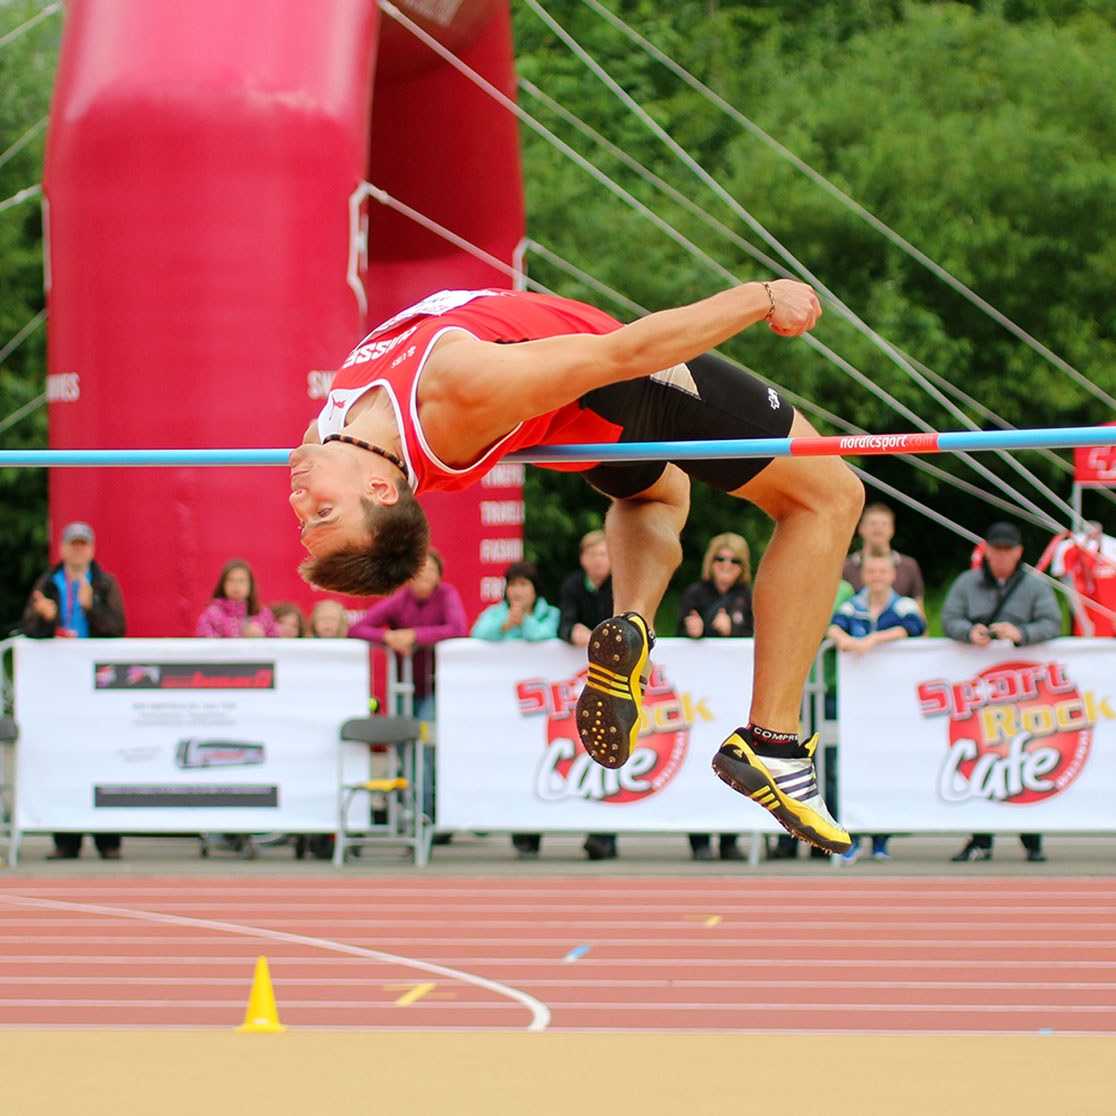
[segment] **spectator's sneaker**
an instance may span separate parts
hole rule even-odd
[[[889,861],[891,858],[888,846],[888,841],[884,838],[874,838],[873,840],[871,856],[874,861]]]
[[[830,814],[816,784],[813,758],[818,742],[817,735],[798,746],[798,755],[790,757],[760,755],[740,732],[735,732],[724,742],[711,763],[717,776],[735,790],[751,798],[766,809],[793,836],[831,854],[843,854],[853,846],[850,836]]]
[[[992,849],[979,845],[971,841],[964,846],[960,852],[956,854],[951,858],[953,862],[958,862],[983,861],[992,859]]]
[[[859,859],[860,849],[858,843],[854,843],[847,851],[836,857],[837,864],[853,864]]]
[[[1046,862],[1047,858],[1044,852],[1040,849],[1032,849],[1027,851],[1026,856],[1026,861],[1034,863],[1041,863]]]
[[[587,681],[576,705],[576,725],[583,746],[592,759],[606,768],[619,768],[629,759],[640,730],[644,673],[653,639],[643,618],[634,612],[627,612],[604,621],[594,629],[587,648],[589,664]]]

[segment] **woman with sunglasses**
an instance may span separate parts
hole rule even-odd
[[[680,604],[678,635],[699,638],[710,636],[729,637],[746,637],[754,635],[753,625],[750,552],[745,540],[735,533],[724,533],[714,537],[707,548],[703,561],[701,580],[691,584],[684,591]]]
[[[681,599],[677,635],[691,638],[718,637],[751,637],[754,631],[751,584],[752,579],[749,548],[744,538],[734,532],[716,535],[709,543],[703,560],[701,580],[691,584],[684,591]],[[689,838],[693,860],[710,860],[714,858],[710,833],[690,833]],[[720,834],[719,855],[722,860],[743,860],[735,834]]]

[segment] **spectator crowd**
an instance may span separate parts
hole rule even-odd
[[[503,599],[483,610],[470,628],[460,593],[445,577],[442,555],[432,549],[421,571],[403,588],[360,613],[349,613],[340,601],[324,597],[306,614],[292,601],[263,602],[249,561],[234,557],[219,571],[211,599],[198,616],[195,635],[202,638],[354,638],[385,647],[411,667],[414,716],[433,725],[437,721],[434,647],[443,640],[470,636],[478,640],[531,642],[558,639],[584,649],[595,626],[614,613],[606,533],[594,529],[581,538],[577,567],[560,582],[556,598],[549,598],[535,565],[517,560],[505,570]],[[939,618],[943,636],[961,643],[984,647],[996,640],[1020,648],[1064,634],[1063,611],[1050,583],[1055,577],[1067,585],[1074,634],[1113,634],[1109,589],[1116,584],[1116,543],[1090,522],[1081,534],[1057,536],[1033,568],[1025,563],[1022,533],[1013,522],[990,525],[974,551],[970,569],[959,572],[946,591]],[[926,591],[918,559],[894,549],[895,516],[888,506],[878,503],[865,507],[857,529],[858,542],[846,561],[826,638],[834,649],[825,662],[826,717],[834,720],[838,701],[833,656],[871,656],[885,644],[927,635]],[[91,524],[73,521],[60,532],[57,561],[32,585],[19,627],[28,638],[117,638],[127,635],[124,596],[116,578],[95,560],[96,536]],[[751,553],[747,541],[737,533],[721,532],[707,542],[698,579],[681,589],[675,635],[692,640],[749,638],[754,632]],[[690,854],[696,861],[742,859],[736,833],[689,833]],[[857,835],[840,861],[851,865],[861,856],[864,837],[872,860],[890,860],[890,833]],[[953,858],[956,862],[986,861],[993,856],[993,835],[976,832]],[[619,854],[616,833],[587,835],[583,848],[589,860],[612,859]],[[55,833],[50,859],[74,859],[82,853],[82,833]],[[514,833],[511,840],[516,856],[530,860],[541,855],[541,833]],[[101,833],[93,836],[96,852],[105,859],[121,858],[121,836]],[[826,799],[836,802],[836,753],[831,745],[825,751]],[[1020,834],[1026,860],[1045,861],[1041,833]],[[436,821],[437,808],[432,745],[428,745],[427,815]],[[768,847],[769,858],[797,856],[797,842],[784,836]]]

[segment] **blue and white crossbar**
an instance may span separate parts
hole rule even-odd
[[[798,437],[773,439],[569,445],[538,447],[510,454],[503,460],[535,464],[560,464],[749,458],[756,457],[889,455],[1116,446],[1116,425],[1087,427]],[[260,448],[256,449],[82,449],[0,450],[0,467],[85,467],[186,467],[287,465],[290,449]]]

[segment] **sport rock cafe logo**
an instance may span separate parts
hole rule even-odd
[[[576,732],[575,705],[586,678],[586,670],[570,679],[554,682],[539,678],[517,683],[517,700],[521,717],[546,717],[546,745],[536,768],[535,793],[540,801],[555,802],[573,798],[622,805],[645,799],[664,788],[679,771],[689,746],[690,727],[696,719],[711,720],[713,716],[700,698],[695,701],[688,693],[678,694],[659,666],[653,666],[645,693],[638,741],[628,762],[618,770],[601,767],[585,752]]]
[[[918,693],[923,718],[949,716],[949,751],[939,773],[939,797],[948,804],[963,803],[975,799],[1021,806],[1049,799],[1067,788],[1082,772],[1093,744],[1093,727],[1101,720],[1116,719],[1109,697],[1080,692],[1061,663],[1020,661],[1000,663],[983,671],[971,679],[955,683],[939,679],[919,684]]]

